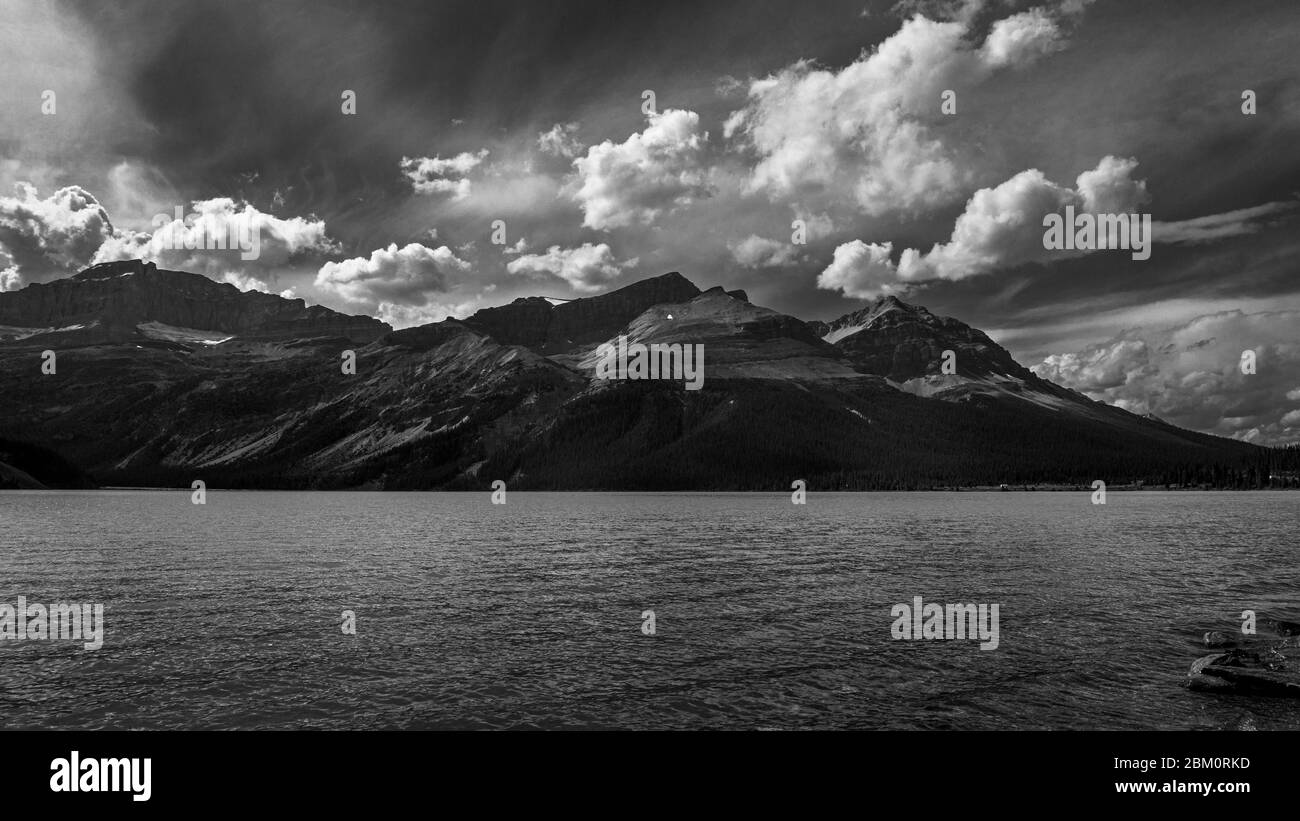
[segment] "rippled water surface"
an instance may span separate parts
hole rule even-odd
[[[103,602],[106,625],[103,649],[89,652],[73,642],[0,640],[0,728],[1300,728],[1300,701],[1198,694],[1181,686],[1207,629],[1234,630],[1243,608],[1300,621],[1300,493],[1112,493],[1103,507],[1083,493],[811,494],[806,506],[793,506],[787,494],[509,494],[507,505],[491,505],[487,494],[262,492],[209,491],[206,506],[191,505],[189,491],[0,492],[0,603]],[[919,595],[936,603],[1000,603],[1000,647],[984,653],[974,641],[892,641],[890,607]],[[348,608],[357,614],[357,635],[343,635],[339,616]],[[657,635],[642,635],[642,611],[655,610]]]

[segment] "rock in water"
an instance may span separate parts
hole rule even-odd
[[[1284,638],[1300,636],[1300,623],[1280,620],[1266,620],[1264,623],[1278,635]]]
[[[1231,650],[1226,653],[1204,656],[1193,663],[1189,672],[1187,685],[1191,690],[1300,698],[1300,676],[1287,669],[1285,657],[1273,650],[1260,653],[1238,650]]]
[[[1231,647],[1236,645],[1236,641],[1220,631],[1209,631],[1204,634],[1204,642],[1206,647],[1213,649]]]

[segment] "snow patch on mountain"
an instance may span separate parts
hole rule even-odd
[[[192,344],[214,346],[233,340],[234,336],[226,333],[173,326],[153,321],[137,324],[136,328],[144,335],[149,338],[185,344]]]

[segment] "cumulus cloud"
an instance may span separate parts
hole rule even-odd
[[[462,302],[444,302],[431,300],[421,305],[413,305],[385,302],[378,303],[373,315],[397,329],[412,327],[441,321],[448,318],[462,319],[471,314],[481,306],[480,300],[472,299]]]
[[[691,111],[670,109],[650,115],[647,127],[618,144],[608,140],[588,148],[587,154],[574,160],[578,185],[574,195],[584,213],[583,226],[601,230],[637,224],[649,225],[662,213],[709,194],[708,175],[704,155],[709,133],[701,130],[699,115]]]
[[[324,222],[314,218],[280,218],[261,212],[249,204],[222,197],[192,202],[189,213],[156,216],[153,231],[123,231],[115,229],[106,210],[92,194],[78,186],[65,187],[42,199],[32,185],[19,183],[16,196],[0,198],[0,258],[7,259],[4,287],[11,290],[24,284],[63,277],[99,262],[138,258],[153,262],[164,268],[190,271],[220,278],[227,272],[275,271],[292,262],[337,252],[337,246],[327,235]],[[257,258],[244,259],[251,248]]]
[[[1025,171],[994,188],[977,190],[956,222],[949,242],[935,245],[927,255],[912,249],[904,252],[899,262],[899,277],[911,281],[934,279],[956,280],[989,272],[995,269],[1062,257],[1063,251],[1044,248],[1044,215],[1063,212],[1070,205],[1079,213],[1106,214],[1134,214],[1148,199],[1145,182],[1131,178],[1138,161],[1107,156],[1093,169],[1078,175],[1075,190],[1049,181],[1036,169]]]
[[[545,132],[539,133],[537,142],[539,150],[552,156],[572,159],[578,156],[586,148],[576,136],[579,126],[577,122],[561,124],[557,123],[552,128]]]
[[[373,251],[370,256],[324,263],[313,282],[320,292],[338,297],[352,309],[360,309],[382,318],[401,314],[409,318],[416,317],[418,308],[433,308],[432,296],[450,291],[459,277],[472,267],[445,245],[434,249],[415,242],[400,248],[395,244]]]
[[[268,293],[274,293],[273,286],[264,281],[252,276],[236,271],[232,271],[222,274],[221,281],[231,284],[243,291],[258,291]],[[296,289],[291,287],[278,292],[279,296],[286,299],[296,298]]]
[[[4,269],[0,269],[0,292],[15,290],[21,288],[23,284],[22,279],[16,267],[11,266]]]
[[[113,232],[94,253],[93,263],[138,258],[154,262],[161,268],[194,272],[219,277],[231,270],[273,272],[291,263],[314,259],[339,251],[338,246],[328,237],[324,221],[311,217],[281,218],[262,212],[250,204],[227,198],[192,201],[190,211],[177,219],[176,214],[155,216],[153,232]],[[214,247],[219,240],[226,248]],[[245,259],[252,252],[256,258]]]
[[[1300,322],[1300,311],[1285,311],[1250,313],[1235,310],[1199,316],[1181,325],[1168,328],[1128,330],[1110,340],[1073,353],[1053,354],[1031,369],[1040,376],[1136,413],[1150,413],[1180,426],[1265,444],[1300,443],[1300,389],[1296,389],[1296,374],[1300,372],[1300,344],[1295,341],[1294,330]],[[1241,373],[1242,352],[1248,350],[1256,352],[1256,373]]]
[[[1106,343],[1096,345],[1077,353],[1070,353],[1050,356],[1033,369],[1041,376],[1088,394],[1098,395],[1134,384],[1141,390],[1142,381],[1156,373],[1150,362],[1150,348],[1144,339],[1119,337]],[[1128,401],[1117,397],[1114,401]]]
[[[404,156],[399,164],[403,174],[411,183],[416,192],[424,194],[450,194],[453,200],[465,199],[470,193],[473,187],[467,176],[484,161],[489,153],[486,148],[476,153],[466,152],[444,159],[438,156],[413,158]]]
[[[836,261],[840,259],[840,249],[845,249],[844,259],[855,261],[852,268],[833,264],[819,279],[819,287],[844,290],[846,296],[869,297],[927,280],[958,280],[1021,264],[1058,259],[1068,253],[1082,254],[1087,251],[1066,252],[1044,248],[1043,216],[1072,206],[1077,212],[1133,214],[1148,198],[1144,181],[1132,179],[1137,160],[1107,156],[1093,169],[1079,174],[1074,189],[1049,181],[1037,168],[1024,171],[995,187],[977,190],[956,221],[949,242],[936,244],[927,254],[910,248],[903,251],[896,265],[890,258],[891,245],[851,243],[836,250]]]
[[[550,275],[565,280],[575,291],[588,293],[597,291],[618,277],[625,269],[635,266],[639,260],[635,258],[619,263],[609,247],[605,242],[597,245],[586,243],[579,247],[564,249],[557,245],[551,247],[543,254],[528,254],[507,262],[507,271],[511,274],[537,277]]]
[[[28,183],[17,183],[14,197],[0,197],[0,248],[10,260],[8,282],[34,282],[66,276],[88,266],[103,242],[114,235],[114,228],[106,211],[92,194],[77,185],[60,188],[48,197],[41,199],[36,188]]]
[[[838,281],[857,285],[849,296],[872,297],[891,290],[882,286],[890,284],[894,290],[932,280],[959,280],[1029,263],[1043,263],[1114,247],[1110,233],[1098,230],[1093,249],[1050,249],[1044,247],[1044,216],[1063,213],[1068,205],[1076,214],[1111,215],[1140,214],[1149,197],[1145,181],[1133,177],[1138,160],[1107,155],[1093,168],[1078,175],[1074,189],[1051,181],[1036,169],[1029,169],[996,186],[975,191],[956,220],[949,241],[935,244],[928,253],[910,248],[902,251],[896,264],[888,259],[889,245],[870,244],[871,264],[850,277],[841,266],[832,275],[819,278],[820,288],[836,289]],[[1189,243],[1208,242],[1258,231],[1264,218],[1294,212],[1296,202],[1276,202],[1230,212],[1176,222],[1152,222],[1148,243]],[[859,261],[868,257],[855,243],[845,256]]]
[[[1064,48],[1061,32],[1056,21],[1045,9],[1040,7],[994,22],[980,50],[981,63],[994,69],[1008,67],[1024,67],[1047,55]]]
[[[751,234],[743,240],[728,245],[733,257],[740,266],[747,268],[777,267],[791,264],[798,258],[795,246],[790,243],[777,241]]]
[[[845,296],[853,298],[873,298],[882,294],[898,291],[903,287],[895,284],[897,273],[891,259],[892,243],[868,244],[856,239],[836,247],[831,264],[817,277],[818,288],[841,291]]]
[[[222,275],[221,281],[233,285],[242,291],[252,291],[271,292],[271,287],[266,282],[240,272],[235,272],[227,272]]]
[[[1062,47],[1062,34],[1054,18],[1039,8],[996,21],[981,47],[971,44],[969,20],[938,22],[919,15],[905,21],[897,32],[839,72],[818,68],[808,61],[800,61],[773,75],[750,82],[747,105],[729,116],[723,133],[727,138],[738,137],[758,156],[749,187],[776,198],[818,193],[849,200],[871,216],[896,211],[917,211],[950,203],[970,188],[972,163],[940,139],[933,125],[939,116],[940,95],[947,90],[961,91],[981,83],[1001,69],[1025,67]]]

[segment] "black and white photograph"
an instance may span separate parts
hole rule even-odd
[[[21,780],[52,806],[145,806],[180,789],[149,744],[332,749],[342,739],[405,738],[455,756],[443,738],[632,738],[622,764],[636,770],[638,739],[692,730],[802,746],[828,735],[957,749],[993,734],[1022,760],[1097,744],[1087,792],[1184,793],[1219,812],[1284,786],[1221,745],[1268,736],[1293,750],[1300,720],[1300,7],[1294,0],[706,0],[627,3],[608,0],[0,0],[0,726],[14,747],[42,743]]]

